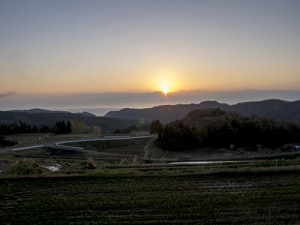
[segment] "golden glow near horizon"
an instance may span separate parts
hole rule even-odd
[[[169,84],[166,83],[162,85],[162,91],[166,96],[169,92],[170,90],[170,88]]]
[[[184,89],[186,89],[186,83],[182,81],[181,77],[179,76],[180,74],[179,72],[175,72],[170,70],[169,71],[163,70],[165,71],[154,72],[150,73],[148,81],[145,81],[148,83],[150,90],[162,92],[165,96],[166,95],[171,92],[175,92]]]

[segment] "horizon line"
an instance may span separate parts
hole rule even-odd
[[[48,93],[34,92],[36,93],[30,92],[26,92],[8,91],[0,92],[0,99],[3,98],[7,97],[20,96],[20,95],[25,96],[33,96],[37,95],[48,96],[66,96],[87,95],[108,94],[148,94],[163,93],[163,91],[155,90],[153,91],[108,91],[100,92],[102,91],[96,92],[72,92],[68,93],[63,92],[59,93],[47,92]],[[167,94],[194,92],[204,92],[211,93],[216,92],[214,93],[221,92],[249,92],[253,91],[266,92],[300,92],[300,90],[294,89],[259,89],[252,88],[254,89],[247,88],[249,89],[239,89],[231,90],[223,89],[219,90],[197,89],[193,89],[187,90],[183,89],[175,91],[171,91]]]

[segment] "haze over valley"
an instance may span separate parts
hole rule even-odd
[[[279,99],[289,101],[295,101],[300,99],[300,91],[244,90],[239,91],[185,91],[171,92],[166,95],[161,92],[148,92],[144,93],[126,92],[104,93],[82,94],[72,94],[60,95],[58,94],[34,96],[30,95],[23,95],[19,93],[9,93],[3,94],[0,98],[1,107],[0,110],[26,109],[39,108],[54,110],[63,110],[73,112],[82,112],[86,111],[94,114],[98,116],[104,116],[108,111],[117,110],[123,108],[148,108],[160,105],[191,104],[192,103],[197,104],[204,101],[217,101],[221,103],[234,104],[243,102],[267,100],[268,99]]]

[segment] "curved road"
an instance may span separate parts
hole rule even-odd
[[[66,148],[74,150],[84,150],[84,148],[76,147],[65,145],[65,144],[82,142],[99,141],[103,141],[122,140],[140,139],[145,138],[152,138],[155,136],[151,135],[146,135],[148,136],[133,136],[135,137],[129,136],[105,136],[102,138],[81,139],[77,140],[67,141],[62,141],[54,143],[55,144],[51,143],[40,145],[35,145],[23,147],[14,148],[11,150],[16,151],[27,150],[45,147],[50,146]]]

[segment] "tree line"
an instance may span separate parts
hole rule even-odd
[[[0,135],[8,135],[24,133],[47,133],[51,132],[57,134],[66,134],[71,133],[72,129],[70,121],[65,122],[64,120],[62,121],[58,121],[52,126],[43,125],[39,126],[35,125],[32,125],[23,121],[17,121],[13,123],[4,123],[0,124]]]
[[[158,120],[152,122],[150,130],[151,133],[157,133],[158,135],[156,143],[159,147],[165,150],[175,151],[179,151],[192,149],[209,147],[220,148],[229,148],[229,146],[233,146],[234,148],[243,147],[251,147],[259,145],[270,148],[276,148],[285,144],[296,143],[300,143],[300,127],[298,124],[280,121],[272,119],[268,119],[256,117],[244,117],[217,109],[212,109],[208,110],[200,110],[180,121],[178,120],[165,125],[161,124]]]

